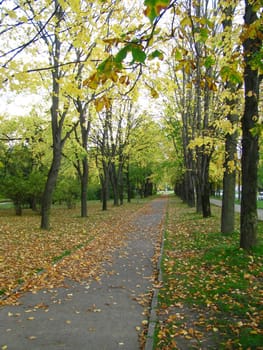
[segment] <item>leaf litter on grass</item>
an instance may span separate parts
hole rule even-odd
[[[155,349],[241,349],[263,349],[263,333],[262,329],[263,311],[262,269],[263,263],[262,252],[260,246],[252,253],[247,253],[238,248],[239,242],[238,232],[228,236],[220,235],[219,220],[219,209],[214,208],[214,217],[204,219],[195,213],[195,209],[191,209],[182,204],[178,199],[172,199],[169,205],[169,212],[164,242],[164,251],[162,263],[163,286],[159,289],[158,320],[156,328]],[[259,236],[263,231],[259,229]]]
[[[121,207],[112,207],[107,211],[102,211],[99,203],[89,205],[89,218],[79,218],[79,208],[71,209],[53,208],[51,219],[51,229],[47,231],[39,229],[40,217],[30,210],[24,210],[24,215],[20,217],[15,216],[12,211],[4,210],[0,211],[1,220],[0,227],[0,289],[2,296],[0,304],[15,304],[21,292],[30,291],[35,291],[42,288],[52,288],[62,285],[66,278],[78,280],[94,277],[99,279],[99,269],[101,262],[110,259],[110,252],[122,243],[126,234],[131,228],[131,219],[145,203],[130,203]]]

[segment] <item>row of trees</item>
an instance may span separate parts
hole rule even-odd
[[[151,182],[154,174],[161,176],[164,163],[167,170],[174,166],[173,179],[186,202],[197,207],[206,217],[211,215],[210,203],[211,173],[216,164],[222,168],[224,189],[222,216],[222,233],[233,232],[234,216],[235,174],[238,164],[237,143],[242,131],[242,194],[241,247],[249,248],[256,243],[256,210],[258,139],[261,130],[258,110],[262,63],[262,24],[260,0],[246,1],[199,0],[195,1],[146,0],[144,13],[140,2],[100,1],[89,3],[79,0],[70,1],[60,0],[50,1],[45,0],[36,2],[10,1],[1,10],[3,47],[1,57],[3,63],[0,72],[3,90],[9,91],[37,93],[43,95],[43,104],[35,109],[34,115],[40,116],[41,121],[38,127],[49,140],[45,143],[39,137],[31,149],[36,154],[43,144],[52,144],[50,152],[44,151],[43,157],[47,157],[48,168],[41,204],[41,228],[48,228],[53,194],[60,170],[66,159],[73,164],[81,184],[81,215],[87,216],[87,193],[90,165],[96,167],[102,188],[103,208],[106,210],[109,184],[111,183],[115,205],[122,203],[124,182],[130,199],[130,170],[135,163],[137,168],[153,159],[160,161],[158,171],[146,173],[144,179]],[[157,98],[155,116],[164,113],[163,128],[141,117],[135,106],[144,102],[141,94]],[[165,145],[170,142],[176,147],[172,156]],[[245,14],[245,23],[241,22],[239,13]],[[167,141],[156,136],[166,133]],[[45,118],[49,112],[50,122]],[[245,90],[245,100],[243,96],[243,85]]]
[[[166,114],[169,127],[173,132],[176,150],[180,149],[183,167],[181,181],[176,188],[178,192],[189,205],[196,205],[197,211],[202,212],[205,218],[211,215],[209,196],[211,192],[211,176],[212,162],[218,162],[219,172],[223,169],[223,202],[221,218],[221,229],[224,234],[234,232],[234,209],[237,173],[238,167],[242,169],[241,231],[240,246],[247,249],[256,244],[257,230],[257,207],[259,144],[259,137],[262,131],[262,121],[259,116],[260,100],[260,86],[262,79],[262,5],[259,1],[246,1],[242,3],[238,1],[219,1],[199,0],[194,2],[186,1],[179,7],[169,1],[165,10],[172,8],[174,12],[168,24],[168,37],[172,32],[167,63],[169,68],[159,86],[169,92]],[[238,141],[242,139],[241,151],[238,150]],[[240,21],[243,14],[245,23]]]
[[[160,170],[161,156],[159,144],[162,140],[160,127],[144,115],[138,115],[132,110],[131,101],[126,99],[113,116],[113,109],[95,115],[96,119],[90,127],[90,132],[86,149],[80,144],[81,134],[80,126],[75,130],[64,147],[59,174],[51,202],[66,202],[69,208],[81,198],[81,217],[88,216],[87,199],[102,199],[102,210],[107,210],[108,199],[113,197],[114,205],[123,204],[124,196],[129,201],[136,196],[145,197],[152,194],[155,190],[153,182],[157,183],[164,171]],[[20,118],[2,119],[0,159],[1,165],[0,171],[1,177],[0,191],[2,196],[13,200],[17,214],[21,215],[23,206],[29,206],[34,210],[39,210],[42,204],[42,198],[48,173],[53,150],[50,146],[51,132],[50,127],[46,121],[34,116]],[[156,157],[149,156],[149,150],[155,151]],[[19,124],[23,120],[23,125]]]
[[[87,216],[87,191],[91,158],[96,167],[102,188],[103,209],[107,208],[108,191],[110,182],[116,205],[123,200],[124,175],[128,186],[128,200],[135,184],[130,182],[130,174],[136,162],[140,163],[137,167],[137,184],[141,192],[146,192],[141,182],[151,182],[152,169],[149,161],[145,162],[140,154],[134,159],[135,152],[150,146],[152,150],[156,149],[158,141],[151,145],[151,134],[140,142],[141,128],[152,130],[148,127],[149,121],[132,109],[133,103],[124,90],[129,83],[129,75],[122,75],[116,85],[117,76],[111,72],[110,62],[101,67],[103,84],[95,93],[94,86],[97,82],[97,77],[89,81],[85,80],[91,70],[97,67],[109,53],[110,38],[113,32],[118,31],[131,16],[131,10],[126,9],[116,2],[88,4],[80,1],[71,1],[70,4],[62,1],[44,1],[36,3],[13,1],[2,8],[2,19],[3,25],[2,38],[6,39],[3,55],[2,78],[3,88],[21,92],[21,88],[34,93],[39,90],[43,97],[42,108],[47,109],[46,105],[50,104],[50,123],[46,124],[47,111],[36,111],[30,115],[35,120],[37,114],[41,118],[36,122],[37,128],[44,129],[48,136],[47,142],[37,137],[37,142],[31,143],[36,137],[33,129],[32,140],[26,136],[26,144],[22,144],[22,148],[30,153],[38,153],[37,149],[43,148],[43,143],[52,145],[50,154],[47,147],[44,152],[50,165],[48,169],[38,166],[37,171],[43,172],[46,177],[42,191],[41,208],[41,227],[48,230],[51,204],[60,169],[65,156],[70,159],[80,180],[81,186],[81,216]],[[16,136],[12,136],[12,128],[1,138],[8,143],[7,151],[13,153],[24,130],[20,127],[14,130]],[[120,24],[116,23],[119,11],[121,11]],[[143,180],[139,172],[145,172]],[[21,199],[16,196],[19,204]],[[105,82],[110,77],[110,82]],[[3,171],[8,170],[4,166]]]

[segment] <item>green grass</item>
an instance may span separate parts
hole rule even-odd
[[[10,209],[14,208],[14,206],[13,202],[12,202],[8,200],[2,200],[4,201],[0,201],[0,209]]]
[[[184,304],[201,314],[205,313],[209,315],[203,324],[198,326],[202,328],[204,332],[208,329],[217,329],[220,334],[220,341],[221,345],[217,344],[218,348],[241,349],[256,349],[263,345],[263,336],[262,332],[263,325],[262,318],[263,312],[262,299],[263,265],[263,222],[259,222],[258,228],[259,244],[249,253],[239,248],[239,235],[238,231],[224,237],[219,231],[219,225],[220,219],[219,210],[215,210],[215,214],[212,218],[204,219],[193,211],[176,200],[171,202],[164,244],[164,252],[162,262],[163,286],[159,293],[159,310],[167,310],[177,303]],[[159,329],[156,333],[156,349],[162,349],[161,344],[168,346],[169,340],[163,341],[160,326],[158,324]],[[169,322],[169,316],[168,320],[162,328],[167,337],[170,330],[179,326],[173,321]]]
[[[65,257],[70,255],[71,254],[71,250],[65,250],[61,255],[53,257],[52,262],[54,264],[58,262],[64,258]]]

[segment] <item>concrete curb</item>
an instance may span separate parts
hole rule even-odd
[[[151,303],[150,312],[148,323],[148,331],[146,337],[146,341],[144,350],[153,350],[154,340],[154,335],[156,323],[158,319],[156,312],[158,304],[158,297],[159,289],[157,288],[153,288],[153,295]],[[157,279],[156,281],[157,283],[162,281],[162,275],[161,264],[163,253],[164,240],[165,226],[162,230],[161,246],[160,255],[157,264],[156,269],[157,267]]]

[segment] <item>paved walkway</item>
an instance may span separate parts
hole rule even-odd
[[[152,260],[155,251],[156,243],[160,242],[167,199],[154,200],[141,211],[134,224],[134,232],[128,232],[126,246],[116,249],[111,263],[105,262],[105,273],[101,276],[99,281],[86,281],[80,284],[72,281],[67,281],[68,287],[41,291],[35,294],[27,293],[20,299],[21,305],[15,306],[7,306],[0,308],[0,349],[13,350],[40,350],[44,349],[51,350],[115,350],[119,349],[132,350],[140,349],[139,334],[142,330],[149,310],[149,305],[143,305],[145,300],[149,302],[149,293],[152,289],[154,267]]]
[[[222,206],[222,201],[217,199],[210,199],[210,202],[215,205],[218,206]],[[263,221],[263,210],[261,209],[259,209],[257,210],[258,214],[258,220]],[[239,213],[240,213],[240,206],[239,204],[235,204],[235,211]]]

